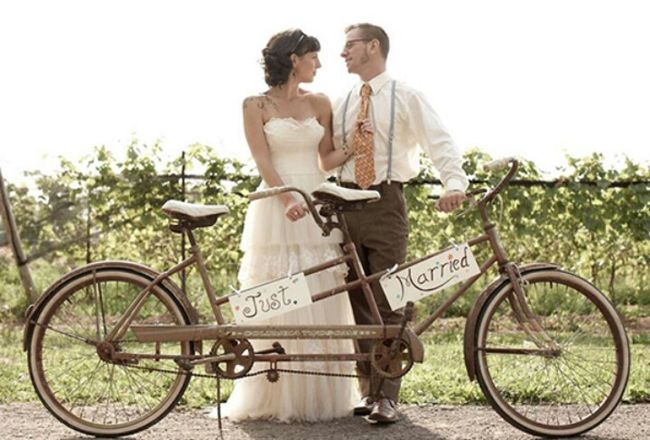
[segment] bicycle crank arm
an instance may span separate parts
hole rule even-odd
[[[286,353],[285,350],[280,343],[276,341],[272,344],[272,348],[261,350],[255,352],[255,355],[258,355],[273,354],[273,353],[282,355]]]
[[[202,358],[188,362],[193,366],[208,363],[213,363],[211,362],[217,363],[222,362],[231,361],[236,359],[236,355],[233,353],[229,353],[215,356],[210,356]]]

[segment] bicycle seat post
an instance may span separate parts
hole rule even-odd
[[[191,245],[190,252],[193,256],[197,266],[207,295],[217,323],[221,325],[225,324],[225,321],[221,312],[220,307],[217,301],[214,289],[212,285],[205,265],[205,261],[199,246],[194,236],[191,228],[184,227],[183,230],[187,236]]]
[[[365,272],[354,243],[351,239],[344,214],[341,212],[337,212],[338,225],[336,227],[343,232],[343,243],[341,247],[344,253],[350,257],[348,266],[353,272],[357,280],[361,281],[361,288],[363,292],[374,320],[377,325],[385,325],[382,318],[371,286],[366,279],[367,276]]]

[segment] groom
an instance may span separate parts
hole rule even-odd
[[[402,185],[419,173],[419,155],[418,146],[425,150],[439,172],[446,191],[438,202],[438,208],[446,213],[456,209],[464,199],[468,182],[462,167],[462,156],[423,94],[399,81],[394,81],[385,70],[389,48],[389,37],[380,26],[364,23],[346,27],[346,41],[341,55],[344,59],[349,73],[357,74],[362,81],[338,102],[334,109],[333,122],[335,148],[353,149],[353,159],[345,163],[340,170],[341,186],[377,190],[381,195],[380,201],[366,206],[363,211],[346,212],[346,218],[349,229],[366,273],[372,273],[392,267],[405,261],[408,232],[408,219]],[[392,423],[400,418],[396,408],[401,381],[385,379],[380,391],[380,398],[375,401],[372,397],[378,381],[369,362],[358,362],[357,368],[361,376],[360,386],[363,399],[355,409],[355,415],[368,415],[368,420],[379,423]],[[375,324],[361,289],[348,292],[357,324]],[[392,311],[379,284],[372,285],[382,318],[386,324],[399,324],[403,317],[402,311]],[[359,350],[364,353],[370,352],[373,340],[359,340]],[[365,119],[370,119],[373,129],[371,133],[357,129]]]

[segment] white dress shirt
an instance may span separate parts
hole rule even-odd
[[[468,185],[468,180],[462,168],[462,156],[437,115],[422,93],[397,80],[395,91],[395,113],[391,173],[391,181],[406,182],[419,174],[419,147],[425,150],[438,171],[446,191],[456,190],[465,191]],[[376,179],[372,184],[378,184],[387,179],[389,149],[388,144],[391,110],[391,94],[392,80],[386,71],[367,82],[371,88],[369,115],[374,131],[374,159]],[[351,146],[360,102],[360,94],[362,82],[352,89],[345,117],[347,144]],[[342,125],[343,113],[347,96],[343,96],[333,107],[333,137],[335,148],[340,148],[344,144]],[[341,166],[341,180],[345,182],[354,182],[354,157]]]

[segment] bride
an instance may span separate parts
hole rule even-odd
[[[265,80],[270,88],[261,95],[246,98],[242,106],[246,139],[263,182],[259,189],[284,185],[295,186],[309,193],[327,177],[321,169],[331,169],[345,162],[353,153],[347,149],[334,150],[331,137],[331,105],[326,95],[307,92],[299,87],[302,82],[310,83],[321,66],[318,56],[320,45],[317,39],[296,29],[274,34],[262,52]],[[246,216],[241,244],[244,253],[239,274],[240,285],[244,288],[306,269],[339,255],[342,237],[334,233],[329,237],[323,237],[321,231],[312,219],[305,216],[309,213],[292,192],[251,202]],[[282,421],[320,421],[350,415],[358,397],[354,380],[349,378],[281,373],[279,382],[269,383],[264,374],[237,380],[223,413],[231,420],[256,419],[274,419]],[[338,325],[353,324],[354,320],[347,294],[338,294],[304,308],[264,321],[260,325]],[[354,351],[352,342],[348,340],[280,340],[287,353],[350,353]],[[343,283],[347,267],[340,265],[307,277],[310,292],[316,293]],[[353,364],[346,362],[297,362],[282,364],[281,368],[308,370],[329,373],[353,373]],[[256,350],[268,348],[273,341],[252,341]],[[255,365],[261,370],[268,365]]]

